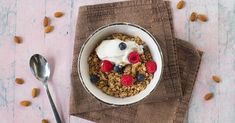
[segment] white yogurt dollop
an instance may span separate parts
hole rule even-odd
[[[129,64],[128,57],[129,53],[133,51],[137,51],[140,54],[144,53],[143,52],[143,46],[141,45],[139,45],[133,41],[125,41],[125,42],[119,39],[113,39],[111,40],[106,40],[102,41],[100,45],[96,48],[96,52],[98,56],[101,60],[108,60],[118,65],[123,64],[121,65]],[[120,50],[119,45],[122,41],[123,42],[127,45],[126,49],[122,50]]]

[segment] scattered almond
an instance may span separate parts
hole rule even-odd
[[[35,88],[33,88],[32,91],[32,96],[33,98],[37,97],[39,93],[39,89]]]
[[[197,14],[194,12],[192,12],[190,16],[190,21],[194,22],[197,18]]]
[[[43,26],[45,27],[49,25],[49,22],[50,20],[46,15],[43,20]]]
[[[32,103],[30,101],[24,100],[25,101],[21,101],[20,104],[22,106],[26,107],[30,105]]]
[[[24,82],[25,81],[21,78],[16,78],[15,81],[17,84],[23,84]]]
[[[54,27],[49,25],[50,26],[46,26],[44,29],[44,32],[47,33],[51,32],[52,31]]]
[[[185,3],[183,0],[181,0],[177,3],[177,7],[176,5],[177,9],[182,9],[184,7]]]
[[[220,83],[221,80],[219,76],[213,75],[212,78],[216,83]]]
[[[18,44],[22,43],[22,41],[21,37],[17,36],[14,36],[14,42]]]
[[[49,123],[48,120],[44,119],[43,118],[42,123]]]
[[[207,17],[203,14],[198,14],[197,18],[201,21],[204,22],[208,21],[207,20]]]
[[[55,12],[54,15],[57,19],[58,18],[64,15],[62,12]]]
[[[213,93],[207,93],[204,97],[205,100],[209,100],[213,97]]]

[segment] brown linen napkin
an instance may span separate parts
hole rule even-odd
[[[175,52],[176,46],[172,35],[171,24],[169,18],[168,12],[163,1],[161,0],[137,0],[135,1],[131,1],[115,3],[97,5],[80,7],[78,19],[76,37],[74,46],[74,50],[71,83],[72,83],[71,100],[71,113],[80,113],[89,111],[94,110],[99,110],[110,107],[102,104],[88,94],[82,86],[78,77],[77,66],[77,59],[80,48],[82,44],[91,33],[96,29],[106,24],[117,22],[128,22],[137,24],[143,27],[149,31],[157,38],[160,45],[162,49],[164,60],[164,70],[162,79],[157,89],[149,97],[144,100],[144,103],[150,102],[154,102],[164,100],[175,97],[181,97],[182,93],[180,79],[179,74],[179,70]],[[86,103],[86,106],[82,105]]]
[[[189,48],[188,43],[177,40],[173,38],[173,33],[171,24],[172,16],[169,9],[169,5],[167,5],[161,0],[138,0],[136,1],[132,1],[98,5],[81,7],[79,13],[77,28],[76,38],[74,46],[74,56],[72,70],[71,82],[72,86],[71,93],[70,114],[86,118],[98,122],[164,122],[177,121],[181,122],[187,109],[194,82],[195,82],[196,75],[200,60],[198,52],[191,46]],[[149,30],[157,39],[163,51],[165,68],[164,69],[163,78],[154,93],[137,105],[126,107],[110,107],[99,102],[88,94],[82,86],[79,80],[77,72],[77,59],[80,47],[85,39],[97,28],[104,25],[117,21],[124,21],[137,24]],[[181,98],[182,89],[185,95]],[[180,99],[175,99],[175,97],[181,97]],[[165,100],[169,98],[169,102]],[[147,117],[151,115],[151,119]],[[190,74],[183,74],[188,73]]]
[[[201,59],[201,52],[196,50],[192,45],[186,42],[179,39],[175,39],[176,41],[177,50],[180,70],[182,89],[185,95],[181,98],[172,99],[165,101],[161,102],[149,103],[141,104],[128,107],[123,107],[121,108],[117,107],[103,110],[99,111],[93,111],[82,113],[76,113],[72,115],[75,115],[87,119],[100,123],[182,123],[184,119],[186,113],[188,109],[188,106],[195,81],[196,77],[199,67]]]

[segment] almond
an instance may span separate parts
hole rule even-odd
[[[25,81],[21,78],[16,78],[15,81],[17,84],[23,84],[24,82]]]
[[[62,12],[55,12],[54,15],[57,19],[58,18],[64,15]]]
[[[33,88],[32,91],[32,96],[33,98],[37,97],[39,93],[39,89],[35,88]]]
[[[207,93],[204,97],[205,100],[209,100],[213,97],[213,93]]]
[[[49,25],[49,22],[50,20],[46,15],[43,20],[43,26],[45,27]]]
[[[197,14],[194,12],[192,12],[190,16],[190,21],[194,22],[197,18]]]
[[[183,0],[181,0],[177,3],[177,7],[176,5],[177,9],[182,9],[184,7],[185,3]]]
[[[44,29],[44,32],[47,33],[51,32],[52,31],[54,27],[49,25],[50,26],[46,26]]]
[[[22,106],[26,107],[30,105],[32,103],[30,101],[24,100],[25,101],[21,101],[20,104]]]
[[[207,20],[207,17],[203,14],[198,14],[197,18],[201,21],[204,22],[208,21]]]
[[[43,118],[42,123],[49,123],[48,120],[44,119]]]
[[[14,36],[14,42],[18,44],[22,43],[22,41],[21,37],[17,36]]]
[[[219,76],[213,75],[212,78],[216,83],[220,83],[221,80]]]

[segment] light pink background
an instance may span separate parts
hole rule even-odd
[[[34,123],[39,122],[44,118],[49,119],[51,123],[55,122],[47,97],[40,82],[36,80],[30,72],[28,63],[30,56],[36,53],[44,55],[50,63],[53,69],[53,74],[49,82],[50,90],[59,112],[62,118],[65,122],[69,122],[69,112],[70,76],[73,48],[76,20],[79,6],[83,5],[119,1],[117,0],[39,0],[35,1],[31,0],[0,0],[0,91],[0,123]],[[180,10],[174,9],[178,0],[171,0],[174,18],[174,22],[175,34],[177,38],[183,39],[191,42],[199,49],[204,51],[201,67],[198,76],[193,93],[189,111],[185,121],[189,123],[235,123],[235,111],[234,107],[235,103],[235,31],[235,1],[231,0],[187,0],[185,9]],[[189,22],[187,17],[194,11],[208,15],[209,21],[205,23],[199,22]],[[42,19],[46,16],[51,17],[51,24],[56,27],[53,32],[45,35],[43,32]],[[34,86],[41,89],[39,97],[32,99],[31,94],[31,90]],[[208,92],[215,92],[215,97],[206,103],[203,99],[203,95]],[[23,37],[23,43],[17,46],[12,40],[13,35],[19,35]],[[211,81],[211,77],[214,74],[221,75],[222,81],[219,85]],[[24,108],[19,105],[19,102],[25,99],[32,101],[32,106]],[[14,83],[14,77],[22,77],[25,81],[25,85],[18,85]],[[53,17],[54,11],[61,11],[65,13],[63,17],[58,19]],[[76,122],[87,122],[83,120],[76,120]]]

